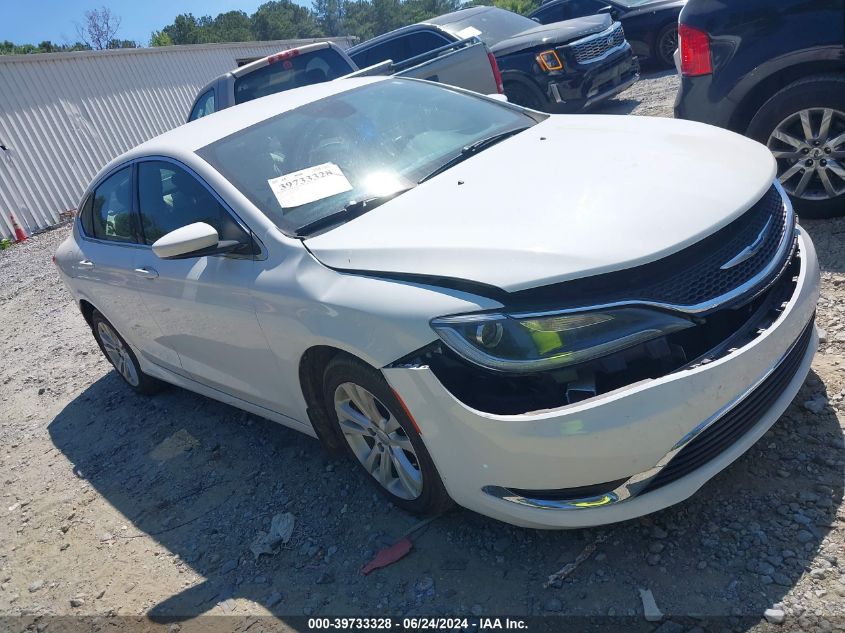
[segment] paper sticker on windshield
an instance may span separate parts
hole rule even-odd
[[[295,207],[310,203],[341,193],[352,190],[352,186],[339,167],[333,163],[326,163],[267,180],[269,185],[281,207],[286,208]]]
[[[459,31],[455,35],[461,39],[466,39],[477,36],[481,35],[481,31],[472,26],[469,26]]]

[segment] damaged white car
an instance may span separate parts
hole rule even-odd
[[[369,480],[397,505],[415,512],[434,512],[453,502],[503,521],[540,528],[578,527],[626,520],[684,500],[749,448],[782,414],[803,383],[817,345],[814,318],[820,276],[816,254],[776,179],[776,164],[767,148],[734,134],[701,124],[635,117],[546,115],[458,89],[416,80],[377,78],[329,82],[270,96],[206,117],[151,140],[114,161],[97,176],[83,197],[72,235],[56,253],[56,262],[107,358],[131,387],[146,394],[164,380],[319,437],[330,450],[348,449]]]

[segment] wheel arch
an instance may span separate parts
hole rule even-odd
[[[507,87],[508,84],[518,84],[532,91],[536,91],[544,100],[548,100],[548,96],[541,87],[534,79],[522,72],[513,70],[509,71],[501,71],[503,86]]]
[[[373,367],[361,358],[337,347],[326,345],[315,345],[305,350],[300,359],[298,371],[300,385],[306,405],[306,412],[318,438],[327,452],[332,455],[340,455],[344,450],[343,439],[331,420],[330,413],[326,408],[323,398],[323,380],[325,371],[331,361],[342,356]]]
[[[845,78],[845,65],[842,61],[824,60],[820,61],[809,61],[784,68],[774,72],[758,83],[743,97],[735,111],[729,126],[730,130],[743,134],[747,131],[750,124],[755,115],[765,103],[781,90],[798,81],[812,79],[821,79],[827,77]]]
[[[94,305],[85,299],[81,299],[79,302],[79,307],[83,317],[89,326],[93,326],[92,325],[93,314],[96,309]]]

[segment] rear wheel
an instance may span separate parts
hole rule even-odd
[[[679,43],[678,34],[678,25],[674,23],[665,26],[660,30],[655,40],[655,49],[652,54],[662,67],[674,67],[674,55]]]
[[[324,386],[325,402],[350,453],[372,483],[395,504],[409,511],[426,514],[444,510],[452,504],[428,452],[408,415],[380,373],[356,360],[342,357],[331,362],[325,371]]]
[[[799,213],[807,217],[821,218],[845,215],[845,76],[820,76],[798,81],[778,92],[762,106],[752,120],[748,130],[749,136],[767,145],[777,160],[778,178]]]
[[[137,358],[130,347],[111,324],[105,318],[100,312],[95,310],[92,315],[91,324],[93,334],[102,352],[124,381],[136,392],[146,395],[150,395],[160,390],[161,382],[141,371]]]

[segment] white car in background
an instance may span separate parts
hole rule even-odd
[[[346,447],[373,483],[397,505],[415,512],[436,512],[452,502],[517,525],[545,528],[579,527],[625,520],[684,500],[749,448],[780,416],[804,382],[818,341],[813,324],[820,276],[816,255],[775,178],[775,161],[765,147],[732,133],[695,123],[634,117],[546,115],[458,89],[409,79],[368,78],[318,84],[253,101],[182,126],[117,158],[96,177],[83,197],[73,233],[55,254],[62,275],[106,356],[132,388],[147,394],[164,380],[319,437],[331,451]]]

